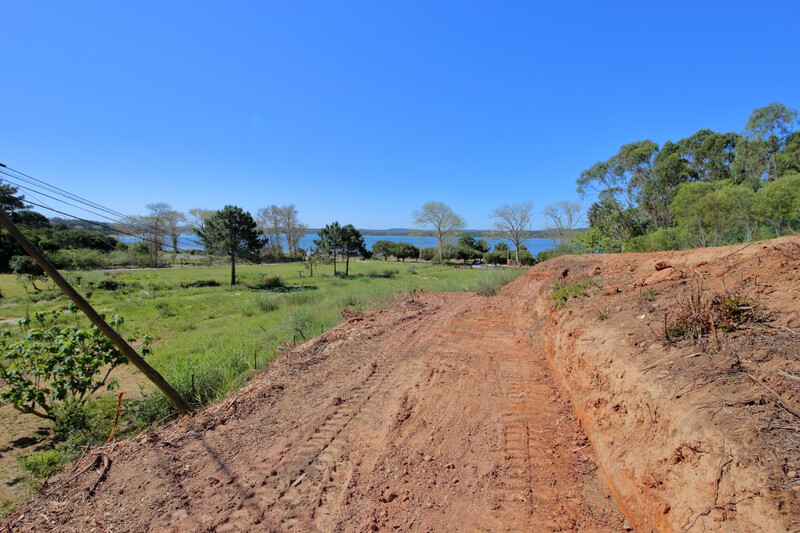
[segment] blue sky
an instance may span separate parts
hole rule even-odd
[[[580,201],[574,184],[581,171],[614,154],[621,144],[649,138],[658,143],[688,136],[702,128],[740,132],[753,109],[775,101],[800,108],[800,2],[490,2],[486,1],[254,2],[16,2],[0,0],[0,118],[0,162],[125,214],[144,214],[147,202],[167,202],[179,210],[235,204],[253,212],[270,204],[295,204],[304,222],[315,228],[335,220],[362,228],[411,227],[412,213],[428,200],[444,201],[467,220],[469,228],[490,228],[490,211],[504,203],[533,200],[537,214],[533,227],[544,227],[543,207],[560,200]]]

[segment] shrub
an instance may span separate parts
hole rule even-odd
[[[31,414],[57,421],[59,411],[73,409],[72,405],[80,406],[86,403],[93,393],[105,385],[111,369],[128,361],[97,328],[92,326],[82,328],[75,324],[64,326],[57,325],[57,321],[64,310],[38,312],[21,320],[20,325],[26,333],[25,338],[13,342],[8,331],[0,333],[0,350],[3,354],[0,366],[0,400],[11,405],[22,413]],[[140,349],[143,356],[149,354],[150,335],[145,334]],[[118,330],[124,320],[115,314],[109,323]],[[135,335],[128,338],[129,342],[137,340]],[[69,311],[78,312],[72,305]]]
[[[567,285],[562,285],[562,282],[557,282],[553,287],[552,293],[553,305],[557,308],[563,307],[569,298],[575,298],[586,295],[587,291],[590,287],[596,286],[596,282],[590,279],[586,279],[581,281],[572,283]]]
[[[538,253],[536,257],[536,262],[542,262],[552,258],[564,255],[582,254],[592,252],[585,245],[580,242],[566,242],[558,244],[555,248]]]
[[[95,287],[100,290],[115,291],[121,287],[124,284],[113,279],[103,279],[97,283]]]
[[[183,288],[195,288],[212,287],[216,287],[220,286],[220,282],[213,280],[197,280],[195,281],[187,281],[181,282],[180,286]]]
[[[746,323],[764,323],[768,317],[766,313],[759,311],[760,302],[746,299],[739,291],[726,291],[720,294],[709,291],[705,291],[698,285],[694,290],[683,298],[677,305],[671,321],[669,317],[669,309],[664,318],[664,333],[665,341],[669,343],[688,338],[698,341],[705,335],[710,333],[716,336],[718,331],[731,331]]]
[[[47,451],[17,458],[18,462],[23,471],[34,479],[38,481],[44,482],[56,473],[60,471],[65,461],[62,453],[56,449],[52,449]]]

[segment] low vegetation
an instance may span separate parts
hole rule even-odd
[[[553,287],[552,292],[553,306],[557,308],[563,307],[570,298],[574,298],[586,296],[589,289],[597,286],[596,282],[588,278],[583,280],[565,285],[561,282],[557,282]]]
[[[710,335],[719,344],[718,332],[727,332],[732,331],[746,324],[765,323],[769,317],[767,313],[760,309],[760,303],[756,300],[745,297],[741,290],[727,290],[721,293],[705,290],[702,286],[702,282],[698,282],[695,287],[676,304],[666,311],[664,318],[664,338],[667,343],[673,343],[687,338],[696,344],[701,343],[704,336]]]

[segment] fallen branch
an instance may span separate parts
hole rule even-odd
[[[774,398],[775,403],[784,410],[798,418],[800,418],[800,412],[799,412],[788,405],[784,399],[774,390],[762,382],[754,376],[748,372],[744,372],[753,382],[759,385],[769,392]]]
[[[796,381],[800,381],[800,377],[793,375],[783,371],[777,370],[779,371],[774,371],[774,373],[783,377]]]

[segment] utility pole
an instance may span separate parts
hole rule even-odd
[[[181,414],[190,414],[190,407],[174,388],[151,366],[136,352],[132,346],[120,336],[70,284],[45,257],[22,233],[14,224],[3,209],[0,209],[0,223],[22,247],[53,280],[58,287],[64,292],[89,319],[114,345],[121,353],[153,383],[161,390]]]

